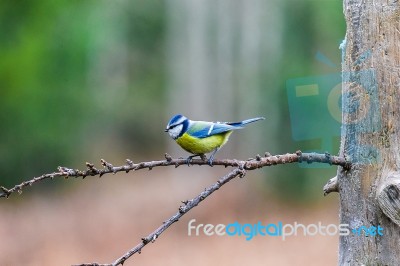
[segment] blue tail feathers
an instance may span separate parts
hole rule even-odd
[[[253,118],[244,120],[240,122],[227,122],[226,124],[233,126],[243,126],[247,124],[261,120],[265,120],[265,118],[263,117],[256,117],[258,118]]]

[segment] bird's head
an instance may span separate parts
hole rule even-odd
[[[189,124],[189,119],[184,116],[180,114],[176,114],[178,115],[173,116],[170,120],[166,127],[165,132],[168,132],[170,136],[174,139],[176,139],[181,136],[187,131]]]

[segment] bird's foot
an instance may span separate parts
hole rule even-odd
[[[186,161],[186,163],[189,167],[190,165],[191,161],[192,163],[193,158],[199,156],[203,161],[207,161],[207,158],[205,154],[195,154],[197,155],[192,155],[187,158]]]
[[[210,156],[210,157],[207,162],[209,166],[211,166],[212,168],[213,164],[214,157],[216,153],[220,148],[221,147],[217,147]]]
[[[194,156],[190,156],[186,159],[185,163],[189,166],[190,166],[191,161],[192,161]]]
[[[201,156],[199,155],[195,154],[197,155],[192,155],[187,158],[186,161],[185,161],[188,166],[190,166],[190,164],[192,161],[194,157]]]
[[[208,158],[207,162],[210,167],[213,167],[213,163],[214,157],[212,154],[209,159]]]

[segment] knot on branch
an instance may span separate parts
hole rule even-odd
[[[70,177],[71,176],[75,176],[77,175],[77,171],[76,170],[65,167],[59,166],[57,169],[59,172],[60,173],[66,178]]]
[[[331,165],[332,165],[331,156],[332,155],[328,152],[325,152],[325,158],[328,164]]]
[[[126,159],[126,162],[129,167],[132,167],[134,164],[132,160],[128,159]]]
[[[296,153],[296,154],[298,158],[298,163],[301,163],[302,161],[302,154],[301,150],[297,150]]]
[[[246,174],[245,165],[239,165],[238,170],[239,179],[240,178],[242,178],[246,176]]]
[[[171,162],[172,160],[171,154],[170,156],[168,153],[164,153],[166,154],[164,155],[167,162]]]
[[[106,161],[103,159],[100,160],[102,165],[108,170],[114,173],[116,173],[115,169],[114,171],[114,166],[110,163]]]
[[[84,178],[88,175],[94,176],[95,175],[99,174],[99,170],[98,169],[94,167],[94,164],[87,162],[86,161],[86,166],[88,170],[87,169],[86,173],[81,177]]]
[[[376,196],[379,206],[382,211],[391,221],[400,226],[400,172],[393,172],[389,173],[378,187]]]
[[[2,186],[1,185],[0,189],[2,192],[2,194],[0,194],[0,197],[6,197],[8,199],[12,192],[6,188]]]

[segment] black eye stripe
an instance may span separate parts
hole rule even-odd
[[[176,127],[183,124],[181,124],[180,122],[180,124],[176,124],[170,125],[169,129],[170,128],[171,129]]]

